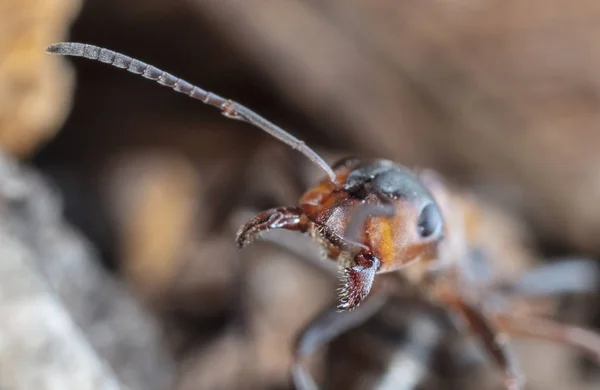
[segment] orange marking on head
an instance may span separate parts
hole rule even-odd
[[[396,240],[398,220],[391,220],[387,218],[378,218],[376,217],[368,220],[366,228],[366,237],[365,244],[369,246],[373,252],[374,255],[379,259],[381,264],[380,269],[381,272],[385,272],[391,269],[397,261],[398,253],[398,248]]]
[[[396,256],[396,245],[394,237],[393,225],[394,221],[387,219],[381,219],[378,220],[380,234],[381,246],[379,249],[380,255],[381,256],[380,260],[383,264],[388,266],[392,264]]]

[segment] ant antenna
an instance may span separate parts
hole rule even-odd
[[[302,153],[326,173],[332,183],[337,183],[336,174],[323,159],[303,142],[276,125],[267,120],[248,108],[238,103],[202,89],[182,79],[144,62],[111,50],[88,44],[67,42],[53,44],[47,47],[46,51],[52,54],[81,57],[105,63],[128,71],[135,74],[139,74],[146,78],[157,82],[162,85],[201,101],[205,104],[221,109],[223,115],[229,118],[249,123],[257,127]]]
[[[378,204],[369,203],[358,206],[355,211],[344,234],[344,241],[361,248],[363,245],[359,243],[361,239],[361,234],[366,227],[365,225],[368,219],[374,217],[379,217],[394,218],[396,210],[391,203]]]

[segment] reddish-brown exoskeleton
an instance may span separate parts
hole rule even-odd
[[[444,234],[444,225],[441,211],[430,193],[415,174],[406,169],[387,160],[361,161],[357,159],[345,159],[334,165],[335,181],[326,179],[303,195],[297,207],[282,207],[262,212],[240,229],[237,241],[240,248],[248,244],[258,233],[271,229],[283,229],[307,232],[321,245],[325,248],[328,258],[337,260],[341,267],[340,299],[338,305],[340,311],[355,308],[369,295],[376,273],[396,271],[412,263],[418,268],[429,265],[430,261],[440,258],[439,244]],[[424,274],[416,278],[423,278]]]
[[[515,360],[508,349],[506,334],[513,333],[549,339],[578,347],[600,361],[600,336],[582,329],[558,324],[538,318],[519,318],[498,306],[491,306],[475,280],[468,277],[468,267],[464,265],[469,256],[469,223],[466,217],[467,206],[448,192],[440,180],[431,171],[415,172],[387,160],[362,161],[358,159],[345,159],[331,167],[304,143],[242,105],[202,89],[148,64],[110,50],[80,43],[58,43],[47,48],[49,53],[84,57],[112,65],[143,76],[220,109],[225,116],[252,124],[300,151],[324,171],[327,177],[303,195],[297,206],[277,208],[260,213],[240,229],[237,239],[239,247],[247,245],[260,233],[272,229],[286,229],[310,234],[325,250],[327,257],[338,261],[340,268],[340,297],[335,309],[323,313],[301,336],[296,353],[298,360],[310,352],[316,344],[364,319],[378,307],[379,297],[385,295],[391,285],[382,285],[378,292],[374,283],[377,274],[395,274],[419,296],[456,313],[479,340],[505,374],[506,389],[522,389],[522,378]],[[298,364],[293,371],[297,386],[310,389],[311,383]]]

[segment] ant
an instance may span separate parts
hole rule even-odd
[[[470,227],[465,214],[468,206],[449,191],[441,179],[430,170],[414,171],[388,160],[366,160],[346,158],[330,166],[303,142],[241,104],[204,90],[151,65],[108,49],[81,43],[58,43],[47,47],[47,53],[82,57],[125,69],[217,108],[228,118],[250,123],[302,153],[323,171],[326,177],[302,196],[297,206],[281,207],[261,212],[240,228],[235,241],[240,249],[251,243],[258,235],[271,229],[282,229],[307,233],[322,247],[327,258],[337,261],[340,269],[339,299],[334,307],[327,309],[310,324],[298,339],[292,373],[296,385],[303,389],[315,388],[314,383],[301,367],[300,360],[322,343],[359,324],[375,313],[389,295],[401,285],[407,286],[414,295],[453,312],[479,340],[491,358],[503,372],[505,388],[509,390],[522,390],[524,381],[516,360],[509,347],[507,334],[542,338],[577,347],[600,363],[600,335],[587,330],[532,316],[524,318],[510,311],[508,303],[495,299],[508,289],[506,285],[481,283],[471,275],[469,236]],[[533,279],[512,286],[513,291],[526,290],[529,282],[530,295],[584,290],[577,280],[564,281],[573,270],[589,269],[589,264],[564,264],[558,263],[533,274]],[[394,280],[374,284],[377,274],[394,275]]]

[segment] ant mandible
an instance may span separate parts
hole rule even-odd
[[[548,339],[577,347],[600,362],[600,335],[586,330],[538,318],[521,319],[508,313],[488,308],[484,299],[465,283],[463,260],[467,255],[468,242],[464,218],[440,179],[430,171],[414,172],[400,165],[387,160],[344,159],[331,167],[318,155],[301,141],[246,107],[200,88],[144,62],[110,50],[87,44],[66,42],[54,44],[46,48],[49,53],[87,58],[128,70],[221,110],[226,117],[252,124],[304,154],[326,174],[326,178],[302,195],[298,206],[276,208],[262,212],[240,228],[235,242],[242,249],[261,233],[273,229],[283,229],[308,233],[323,247],[328,258],[336,260],[340,266],[340,280],[339,297],[335,311],[326,311],[304,331],[297,344],[296,359],[302,358],[326,333],[330,336],[339,333],[368,316],[378,305],[377,295],[368,300],[377,274],[399,271],[402,278],[423,297],[456,313],[479,339],[491,357],[503,371],[507,390],[523,389],[523,379],[516,361],[508,347],[506,334],[517,334]],[[311,386],[305,374],[295,364],[293,372],[297,386],[304,388]],[[385,291],[388,285],[383,284],[380,290]]]

